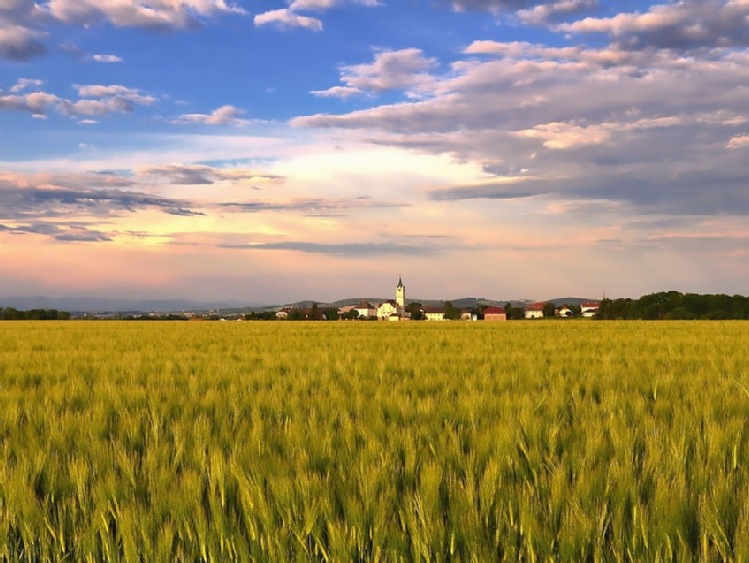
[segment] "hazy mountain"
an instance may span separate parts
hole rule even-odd
[[[59,298],[40,296],[32,297],[0,297],[0,307],[13,307],[20,310],[43,309],[54,309],[71,312],[165,312],[198,311],[217,309],[249,307],[254,305],[252,303],[235,301],[201,302],[179,299],[138,299],[67,297]]]

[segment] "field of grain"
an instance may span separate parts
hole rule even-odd
[[[749,560],[749,358],[742,347],[749,339],[749,323],[656,322],[380,323],[214,323],[0,322],[0,559],[15,561],[234,561],[538,561]]]

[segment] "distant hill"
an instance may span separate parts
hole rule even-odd
[[[567,297],[563,298],[556,298],[547,300],[542,302],[549,302],[553,303],[557,306],[566,305],[575,305],[579,306],[583,303],[590,302],[599,302],[602,300],[599,298],[586,298]]]
[[[54,309],[76,313],[118,312],[170,312],[193,311],[247,307],[252,305],[245,302],[227,301],[210,303],[176,299],[154,300],[140,300],[109,298],[73,298],[69,297],[57,298],[40,296],[32,297],[0,297],[0,307],[13,307],[20,310],[43,309]]]

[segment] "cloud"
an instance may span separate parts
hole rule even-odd
[[[38,87],[43,85],[43,81],[38,79],[19,78],[15,85],[10,88],[10,93],[19,93],[29,88]]]
[[[437,246],[427,246],[395,244],[389,242],[377,243],[348,243],[332,244],[308,242],[290,241],[286,242],[235,244],[225,244],[220,246],[224,248],[254,250],[275,250],[348,257],[400,255],[421,256],[439,253],[442,249]]]
[[[411,48],[394,51],[383,51],[376,53],[373,63],[343,66],[341,70],[341,81],[346,85],[342,86],[335,86],[326,90],[311,92],[319,96],[332,96],[345,98],[357,94],[361,94],[369,92],[379,93],[394,90],[416,90],[432,81],[429,71],[437,66],[437,59],[424,57],[421,49]]]
[[[125,188],[132,188],[138,185],[133,179],[115,175],[90,173],[58,175],[42,174],[19,174],[8,172],[0,172],[0,220],[20,220],[34,218],[67,216],[72,213],[81,213],[91,216],[104,216],[135,212],[140,209],[154,209],[170,215],[201,215],[201,212],[191,210],[192,203],[184,200],[167,198]]]
[[[75,100],[61,98],[53,94],[39,91],[35,92],[0,95],[0,109],[23,111],[29,112],[36,117],[45,117],[50,109],[67,116],[76,118],[107,115],[111,113],[128,113],[134,110],[137,105],[149,105],[155,102],[155,97],[143,94],[138,90],[117,85],[75,85],[79,98]],[[30,86],[37,85],[39,81],[22,82],[24,78],[11,88],[11,92],[21,92]]]
[[[34,2],[30,0],[4,0],[0,5],[0,58],[4,58],[19,61],[25,61],[46,52],[46,48],[42,42],[45,34],[36,27],[45,19],[42,9]]]
[[[290,0],[289,8],[272,10],[261,13],[254,17],[254,25],[258,27],[266,25],[273,25],[280,28],[304,28],[313,31],[322,31],[324,23],[318,18],[300,14],[299,11],[312,11],[321,12],[349,3],[372,7],[381,5],[378,0]]]
[[[551,3],[537,5],[532,8],[522,9],[518,11],[518,15],[521,20],[526,23],[539,25],[555,21],[559,18],[594,9],[598,6],[598,0],[562,0]]]
[[[121,57],[114,55],[99,54],[95,54],[91,56],[91,60],[101,63],[119,63],[124,61]]]
[[[245,112],[241,109],[231,105],[225,105],[216,109],[209,114],[184,114],[172,120],[173,123],[186,124],[226,125],[231,125],[240,126],[249,122],[244,118]]]
[[[290,4],[289,8],[294,11],[305,10],[316,10],[321,11],[328,10],[347,3],[352,3],[372,7],[381,5],[378,0],[354,0],[350,2],[346,0],[293,0]]]
[[[452,8],[458,11],[490,11],[494,12],[507,11],[513,12],[520,10],[527,10],[540,5],[555,5],[560,3],[555,0],[450,0],[450,4]]]
[[[246,14],[245,10],[224,0],[159,0],[155,2],[146,2],[142,0],[108,0],[104,2],[97,0],[51,0],[36,3],[30,0],[4,0],[0,8],[0,59],[26,61],[46,53],[47,49],[42,41],[48,35],[41,30],[47,28],[53,29],[60,24],[87,26],[106,23],[119,27],[136,27],[166,29],[183,29],[201,25],[203,20],[225,14]]]
[[[749,81],[749,58],[743,50],[690,51],[690,57],[678,57],[669,49],[626,49],[622,45],[591,47],[584,45],[550,46],[518,42],[474,41],[443,71],[431,69],[430,80],[420,85],[421,97],[344,113],[301,116],[291,121],[294,126],[337,130],[335,134],[355,140],[433,154],[447,154],[461,162],[479,162],[488,176],[428,196],[436,200],[542,198],[549,203],[581,200],[619,202],[632,213],[657,214],[738,213],[749,205],[740,177],[749,175],[749,163],[738,149],[744,147],[749,103],[744,87]]]
[[[214,17],[223,14],[245,14],[245,10],[224,0],[161,0],[157,2],[146,2],[142,0],[110,0],[103,2],[96,0],[51,0],[43,6],[49,15],[55,19],[65,23],[79,25],[88,25],[106,22],[118,27],[186,28],[200,24],[202,18]]]
[[[155,166],[139,168],[138,175],[164,178],[169,184],[188,185],[209,185],[219,183],[240,183],[244,184],[273,183],[282,183],[285,178],[281,176],[265,174],[254,170],[233,168],[234,169],[224,169],[201,165],[172,164],[172,165]]]
[[[276,9],[259,14],[254,17],[254,25],[258,27],[266,25],[272,25],[283,28],[289,28],[298,27],[308,29],[312,31],[322,31],[323,27],[321,20],[313,17],[300,15],[289,9]]]
[[[650,47],[676,49],[686,49],[702,47],[733,47],[749,45],[749,3],[741,0],[704,0],[655,5],[644,13],[620,13],[613,17],[601,18],[590,17],[570,23],[559,24],[554,29],[561,32],[587,34],[593,33],[606,34],[629,48],[643,48]]]
[[[749,135],[740,135],[734,137],[730,139],[729,143],[727,144],[727,148],[731,149],[735,149],[740,148],[749,147]]]
[[[360,197],[356,198],[340,198],[336,199],[310,198],[294,199],[283,201],[246,201],[221,203],[220,207],[238,212],[251,213],[266,211],[295,211],[302,212],[307,214],[342,210],[357,209],[388,208],[407,207],[407,204],[373,200],[367,197]]]

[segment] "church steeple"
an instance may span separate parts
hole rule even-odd
[[[401,317],[405,315],[405,286],[402,281],[402,278],[399,274],[399,279],[398,284],[396,287],[396,304],[398,309],[398,313]]]

